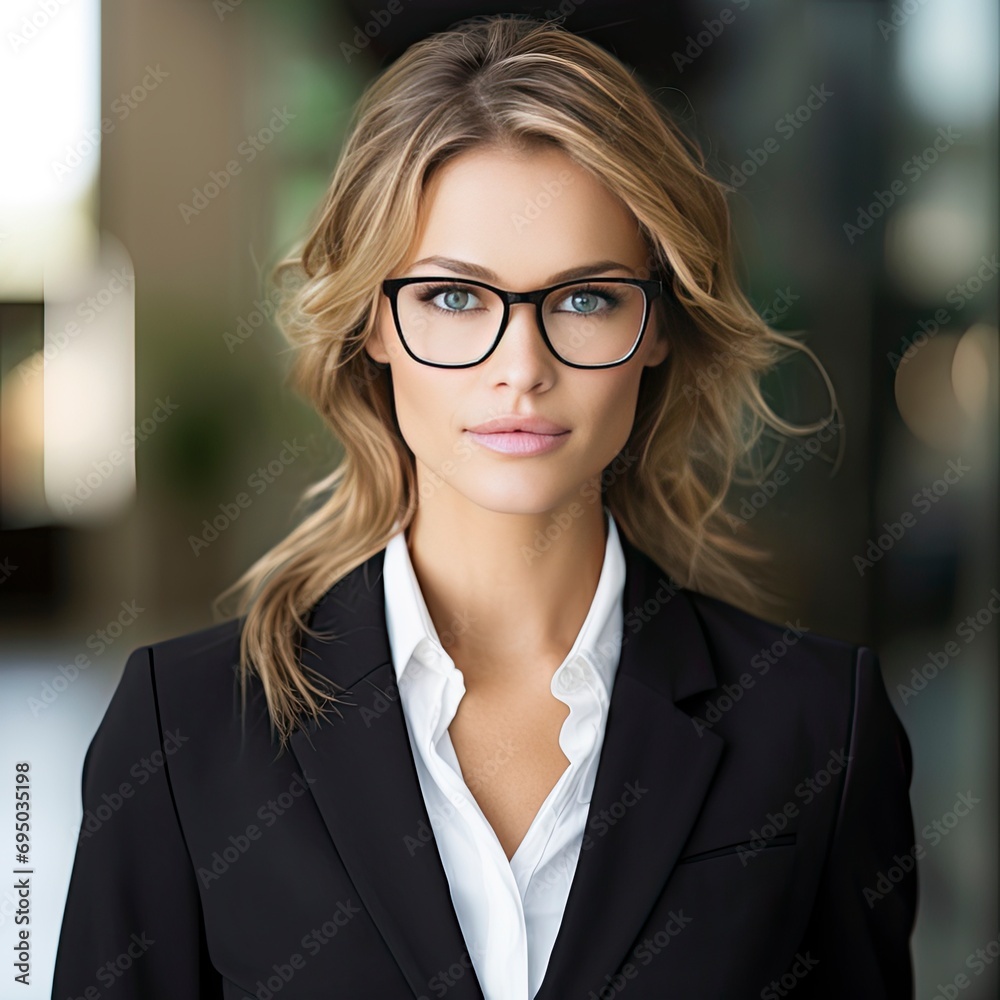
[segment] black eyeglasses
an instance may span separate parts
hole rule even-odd
[[[636,353],[648,323],[651,302],[666,293],[665,274],[658,272],[656,277],[648,279],[605,277],[576,279],[529,292],[512,292],[473,279],[431,276],[392,278],[382,281],[382,292],[389,298],[396,329],[408,356],[423,364],[443,368],[467,368],[482,363],[496,349],[508,325],[511,304],[534,303],[539,329],[546,346],[562,363],[575,368],[609,368],[625,363]]]

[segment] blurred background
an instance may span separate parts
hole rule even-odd
[[[997,5],[989,0],[900,0],[896,3],[741,0],[655,4],[583,0],[528,4],[199,0],[6,0],[0,18],[0,762],[8,781],[18,760],[32,762],[35,950],[33,984],[16,995],[45,998],[81,814],[82,758],[132,648],[212,623],[211,599],[294,526],[301,491],[335,466],[339,450],[315,416],[283,384],[291,356],[275,327],[267,269],[303,235],[329,180],[354,103],[369,80],[412,42],[469,15],[510,11],[557,17],[632,65],[705,151],[713,175],[728,182],[745,291],[772,326],[803,333],[838,393],[840,432],[786,442],[779,474],[734,489],[732,508],[772,556],[767,571],[784,596],[780,614],[819,632],[874,646],[915,755],[912,794],[920,861],[920,909],[913,941],[919,997],[936,996],[965,973],[964,998],[997,997],[1000,943],[997,907],[997,647],[1000,582],[997,570]],[[767,392],[789,420],[812,421],[830,410],[825,383],[801,356],[775,373]],[[0,887],[0,940],[12,945],[14,895]],[[0,831],[13,829],[12,797],[2,796]],[[994,957],[973,974],[965,961],[979,949]],[[952,808],[963,793],[977,804],[958,821]],[[232,501],[245,490],[253,501],[233,516]]]

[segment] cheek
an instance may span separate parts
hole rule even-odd
[[[418,455],[436,447],[447,447],[447,437],[452,433],[452,402],[454,390],[440,384],[411,361],[394,363],[393,378],[395,408],[401,432],[411,450]]]
[[[609,381],[591,403],[589,410],[592,416],[592,425],[596,436],[605,441],[615,439],[621,447],[628,438],[634,420],[641,369],[635,372],[630,371]]]

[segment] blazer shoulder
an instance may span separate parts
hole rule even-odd
[[[149,644],[153,652],[168,656],[176,655],[185,656],[210,656],[219,652],[220,647],[234,642],[239,643],[244,617],[233,618],[194,630],[166,637]]]
[[[204,679],[206,675],[216,673],[238,661],[243,618],[231,618],[221,622],[147,643],[152,664],[158,678],[168,673],[173,678],[186,683],[195,675]]]
[[[688,592],[701,625],[715,672],[715,688],[699,694],[692,704],[701,726],[718,725],[718,731],[730,734],[741,730],[757,736],[763,731],[780,729],[795,740],[797,733],[808,732],[813,743],[820,747],[851,747],[859,731],[875,730],[895,740],[894,758],[907,764],[911,757],[907,736],[889,698],[877,652],[873,648],[813,631],[800,621],[773,623],[716,598]],[[739,713],[727,710],[738,702],[745,707]]]
[[[879,673],[878,654],[868,646],[815,631],[800,619],[772,622],[718,598],[687,590],[693,606],[703,625],[706,639],[712,649],[720,682],[730,682],[749,670],[755,675],[766,672],[792,679],[821,683],[832,683],[839,688],[852,685],[858,671]]]
[[[191,700],[194,693],[203,696],[213,691],[226,698],[238,674],[242,618],[230,618],[225,621],[151,642],[132,650],[126,665],[126,671],[134,659],[140,658],[150,676],[157,701]]]

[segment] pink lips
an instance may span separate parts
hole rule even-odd
[[[568,436],[569,430],[559,425],[540,417],[511,415],[494,419],[467,430],[471,437],[486,448],[502,453],[520,455],[533,455],[543,453],[558,447]]]

